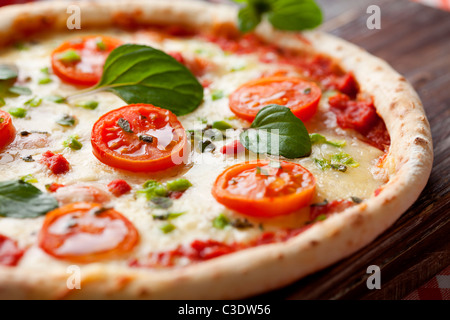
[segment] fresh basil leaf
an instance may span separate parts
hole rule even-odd
[[[32,92],[28,87],[20,86],[13,86],[8,89],[8,92],[17,95],[31,95],[32,93]]]
[[[184,191],[190,188],[192,185],[189,180],[182,178],[180,178],[166,183],[166,186],[169,191]]]
[[[311,151],[311,142],[307,131],[301,120],[294,115],[288,107],[272,104],[261,109],[256,116],[250,128],[242,133],[241,132],[240,139],[241,143],[249,150],[256,153],[264,153],[274,155],[280,155],[287,158],[297,158],[310,155]]]
[[[354,160],[349,154],[342,152],[340,152],[340,153],[332,155],[331,158],[331,164],[338,164],[347,165],[351,167],[358,167],[359,165],[359,163]]]
[[[313,133],[309,135],[312,144],[326,144],[337,147],[343,147],[346,145],[346,141],[345,140],[341,140],[331,141],[326,139],[326,137],[320,134],[317,133]]]
[[[230,222],[228,218],[225,215],[221,214],[215,218],[212,223],[213,227],[219,229],[223,229],[230,224]]]
[[[185,214],[187,212],[183,212],[173,213],[169,212],[161,215],[152,215],[152,217],[156,220],[171,220],[179,217],[180,216]]]
[[[145,189],[137,191],[138,196],[139,195],[143,195],[148,199],[146,200],[150,200],[155,197],[165,197],[169,194],[165,186],[158,182],[154,180],[148,180],[148,181],[144,183],[143,188]]]
[[[110,91],[116,94],[128,103],[146,103],[170,110],[178,116],[187,114],[195,110],[203,100],[203,87],[189,70],[182,64],[169,55],[161,51],[145,45],[127,44],[118,47],[112,51],[105,62],[103,74],[101,80],[93,89],[101,89]]]
[[[269,22],[277,29],[281,30],[296,31],[314,28],[321,24],[323,18],[320,8],[314,0],[278,0],[273,3],[271,10],[268,15]]]
[[[241,3],[245,3],[238,12],[238,26],[241,32],[247,32],[253,30],[261,21],[263,16],[266,14],[269,21],[275,29],[297,31],[317,27],[321,23],[323,18],[320,8],[314,0],[235,0],[235,2]]]
[[[13,79],[15,80],[18,76],[18,70],[16,66],[14,65],[5,64],[1,64],[0,67],[0,81]]]
[[[174,224],[168,223],[160,227],[160,230],[164,233],[166,234],[171,232],[177,228],[173,225]]]
[[[248,5],[240,9],[238,13],[238,26],[240,31],[245,33],[254,30],[256,27],[261,21],[262,17],[262,13],[257,10],[257,8],[249,3]]]
[[[75,125],[76,119],[74,116],[66,114],[65,114],[55,122],[59,124],[59,125],[68,127],[73,126]]]
[[[2,95],[6,95],[11,86],[13,86],[14,82],[17,80],[18,74],[18,70],[16,66],[15,65],[5,64],[0,64],[0,94]]]
[[[50,211],[58,207],[58,203],[54,197],[46,193],[41,192],[40,190],[29,183],[19,180],[15,181],[6,181],[0,182],[0,216],[15,218],[34,218],[45,214]]]

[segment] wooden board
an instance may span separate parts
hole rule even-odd
[[[426,187],[417,201],[396,223],[373,242],[355,254],[326,269],[305,278],[285,288],[257,297],[270,299],[400,299],[423,284],[437,273],[450,264],[450,189],[449,185],[450,159],[450,13],[403,0],[353,1],[318,0],[325,13],[325,22],[321,29],[361,46],[371,53],[387,61],[410,81],[422,99],[432,130],[435,158],[431,176]],[[369,16],[366,12],[367,6],[374,4],[381,8],[381,30],[369,30],[366,26],[366,21]],[[367,267],[371,265],[378,265],[381,270],[381,290],[368,290],[366,283],[368,275]]]

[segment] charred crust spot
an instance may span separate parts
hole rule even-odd
[[[112,18],[113,23],[112,24],[120,27],[126,30],[134,29],[143,26],[143,23],[139,22],[143,19],[141,19],[142,15],[142,10],[138,9],[131,12],[126,12],[120,11],[115,13]]]
[[[311,247],[315,247],[319,245],[319,242],[316,240],[311,240],[310,243]]]
[[[378,65],[379,66],[377,66],[373,69],[376,71],[381,71],[384,69],[382,67]]]
[[[145,288],[141,288],[138,292],[138,296],[145,297],[147,297],[150,293],[150,291]]]
[[[391,102],[389,106],[389,107],[391,110],[395,109],[395,108],[397,104],[397,102]]]
[[[406,79],[402,76],[400,76],[398,80],[404,82],[406,82]]]
[[[403,87],[402,86],[398,86],[398,88],[397,86],[395,90],[394,90],[396,93],[401,92],[403,91]]]
[[[340,45],[339,44],[336,48],[336,51],[341,51],[342,50],[342,46]]]
[[[420,137],[416,137],[414,140],[414,144],[418,145],[425,146],[427,145],[427,141],[424,139]]]

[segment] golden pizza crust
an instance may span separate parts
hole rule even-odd
[[[430,129],[420,99],[407,81],[382,60],[373,56],[356,46],[330,35],[319,32],[307,32],[303,34],[312,44],[307,44],[294,35],[275,31],[267,24],[262,24],[257,31],[264,39],[282,46],[324,53],[334,58],[344,69],[352,70],[363,92],[371,93],[378,112],[385,122],[391,138],[391,147],[386,161],[390,172],[389,182],[384,186],[380,194],[325,220],[286,242],[267,245],[241,251],[204,262],[177,269],[157,270],[106,266],[99,263],[82,266],[81,290],[68,290],[66,284],[68,274],[64,271],[49,274],[37,273],[32,267],[19,269],[0,267],[0,298],[17,299],[58,299],[63,298],[104,299],[121,298],[144,299],[221,299],[246,297],[281,287],[331,264],[353,253],[369,243],[390,226],[413,204],[425,186],[431,170],[433,154]],[[196,2],[174,1],[131,1],[115,2],[103,1],[95,4],[77,3],[82,9],[82,28],[143,25],[147,23],[158,24],[182,23],[195,28],[212,28],[222,24],[235,23],[236,12],[233,8]],[[37,31],[49,30],[53,32],[66,30],[67,2],[44,2],[32,4],[6,7],[0,10],[0,45],[6,45]]]

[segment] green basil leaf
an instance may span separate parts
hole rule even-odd
[[[250,128],[242,133],[241,132],[240,139],[241,143],[249,150],[256,153],[264,153],[274,155],[280,155],[287,158],[297,158],[310,155],[311,151],[311,142],[307,131],[301,120],[294,115],[288,107],[272,104],[261,109],[256,116]]]
[[[320,8],[314,0],[279,0],[272,3],[272,8],[268,15],[268,19],[273,26],[277,29],[282,30],[296,31],[314,28],[321,24],[323,18]]]
[[[0,67],[0,81],[13,79],[15,80],[18,76],[18,70],[16,66],[14,65],[5,64],[1,64]]]
[[[9,88],[14,84],[17,79],[18,75],[18,70],[16,66],[15,65],[5,64],[0,64],[0,95],[7,95],[8,93]]]
[[[174,224],[168,223],[160,227],[160,230],[164,233],[166,234],[171,232],[177,228],[173,225]]]
[[[0,182],[0,216],[15,218],[34,218],[45,214],[50,211],[58,207],[58,203],[54,197],[46,193],[41,192],[40,190],[29,183],[19,180],[15,181],[6,181]]]
[[[114,49],[107,58],[101,80],[93,89],[102,89],[110,91],[116,94],[129,104],[138,103],[146,103],[170,110],[178,116],[190,113],[199,106],[203,98],[203,87],[189,70],[182,64],[169,55],[161,51],[145,45],[127,44]]]
[[[213,227],[219,229],[223,229],[230,224],[230,222],[228,218],[225,215],[221,214],[215,218],[212,223]]]
[[[238,26],[240,31],[245,33],[254,30],[256,27],[261,21],[262,17],[262,13],[258,12],[256,7],[250,4],[245,7],[241,8],[238,13]]]
[[[13,86],[8,89],[8,92],[17,95],[31,95],[32,93],[32,92],[28,87],[20,86]]]
[[[170,212],[160,215],[152,215],[152,217],[156,220],[171,220],[179,217],[180,216],[185,214],[187,212],[179,212],[175,213]]]
[[[326,137],[320,134],[317,133],[313,133],[309,135],[312,144],[327,144],[336,147],[343,147],[346,145],[346,141],[344,140],[337,140],[335,141],[327,140]]]
[[[56,119],[56,124],[57,123],[62,126],[68,126],[66,127],[74,126],[76,121],[76,118],[73,116],[66,114],[65,113],[62,117],[57,120]]]

